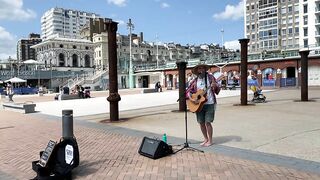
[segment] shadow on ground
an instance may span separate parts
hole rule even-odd
[[[214,145],[223,144],[229,142],[239,142],[243,139],[239,136],[236,136],[232,135],[230,136],[221,136],[213,137],[213,139]],[[201,141],[193,141],[188,144],[199,144],[203,142]]]
[[[95,168],[91,167],[93,166],[97,167],[97,164],[104,163],[104,161],[102,160],[93,162],[85,161],[80,161],[80,165],[72,171],[72,173],[74,177],[78,177],[87,176],[87,175],[95,173],[98,169],[99,168]]]
[[[222,144],[233,141],[234,142],[238,142],[242,140],[243,139],[239,136],[219,136],[217,137],[213,137],[213,140],[214,144]]]

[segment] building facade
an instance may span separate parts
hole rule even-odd
[[[65,71],[71,70],[77,71],[89,69],[94,67],[93,56],[94,51],[92,42],[87,40],[74,39],[62,38],[52,38],[31,47],[36,50],[36,60],[41,63],[46,65],[47,67],[51,67],[56,70]]]
[[[107,33],[104,33],[104,32],[100,34],[95,34],[93,35],[94,53],[94,64],[96,69],[99,70],[104,70],[108,69],[108,61],[109,57],[108,52],[108,37]]]
[[[297,52],[302,48],[308,48],[311,50],[311,54],[319,54],[320,44],[320,1],[316,0],[245,0],[245,10],[244,23],[245,37],[250,38],[249,47],[249,54],[261,54],[261,57],[271,53],[282,53],[285,57],[285,53]]]
[[[34,49],[30,48],[32,46],[42,42],[42,39],[41,39],[39,34],[36,34],[33,33],[29,34],[29,39],[19,39],[17,43],[17,60],[21,62],[30,59],[36,59],[36,54]]]
[[[55,7],[56,8],[52,8],[44,13],[44,14],[41,18],[41,30],[42,32],[41,37],[44,41],[45,40],[51,37],[57,37],[55,36],[63,37],[67,38],[80,39],[80,29],[86,24],[90,21],[90,18],[96,18],[100,15],[93,13],[81,11],[76,10],[66,9]]]

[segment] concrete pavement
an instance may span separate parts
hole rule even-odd
[[[231,97],[218,97],[219,106],[214,124],[215,130],[214,137],[215,145],[207,148],[197,146],[201,139],[199,128],[192,113],[188,113],[188,135],[191,146],[205,150],[205,154],[189,151],[182,151],[178,154],[155,160],[151,160],[137,154],[137,152],[143,136],[147,136],[161,138],[161,134],[165,132],[169,135],[168,142],[173,145],[182,144],[185,138],[184,112],[176,112],[179,106],[176,102],[148,107],[142,107],[130,109],[121,109],[120,116],[124,121],[108,123],[100,123],[108,119],[108,111],[97,114],[80,114],[75,116],[75,132],[80,148],[80,156],[81,165],[74,172],[76,179],[320,179],[318,172],[320,172],[319,133],[320,126],[319,111],[320,88],[309,88],[309,97],[314,102],[294,102],[300,95],[298,89],[285,89],[277,90],[265,93],[269,102],[252,106],[233,106],[241,101],[236,91],[222,91],[236,95]],[[1,142],[0,149],[0,177],[7,179],[14,177],[18,179],[30,178],[35,175],[31,168],[31,161],[38,158],[38,151],[43,150],[49,139],[57,140],[61,135],[61,111],[56,114],[42,113],[31,114],[27,115],[13,112],[0,110],[0,138]],[[175,95],[176,91],[162,93],[153,93],[148,96],[137,94],[129,98],[136,103],[142,103],[134,98],[148,103],[152,99],[159,99],[158,103],[169,101],[176,101]],[[90,104],[90,100],[70,100],[69,103],[79,108],[79,103],[99,108],[96,103],[99,98],[91,98],[95,100]],[[128,96],[123,95],[121,104],[125,102]],[[16,97],[16,101],[24,101],[24,98]],[[46,103],[47,109],[53,109],[54,105],[50,106]],[[37,108],[41,108],[41,104],[37,102]],[[57,102],[52,104],[62,105]],[[135,103],[129,106],[134,107]]]

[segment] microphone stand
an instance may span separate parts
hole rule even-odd
[[[204,151],[194,148],[190,146],[189,147],[188,138],[188,130],[187,126],[188,128],[187,123],[187,106],[185,106],[184,113],[185,117],[184,115],[185,119],[185,142],[183,147],[172,154],[175,154],[180,151],[185,149],[189,150],[196,151],[204,153]],[[184,96],[179,98],[183,98],[183,99],[186,103],[186,97]]]

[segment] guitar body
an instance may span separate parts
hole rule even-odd
[[[207,100],[205,96],[204,97],[205,93],[203,90],[198,90],[196,93],[191,95],[191,98],[196,100],[197,98],[198,102],[199,103],[196,103],[190,100],[187,100],[187,104],[189,108],[190,111],[193,112],[197,112],[201,111],[201,110],[203,106]]]

